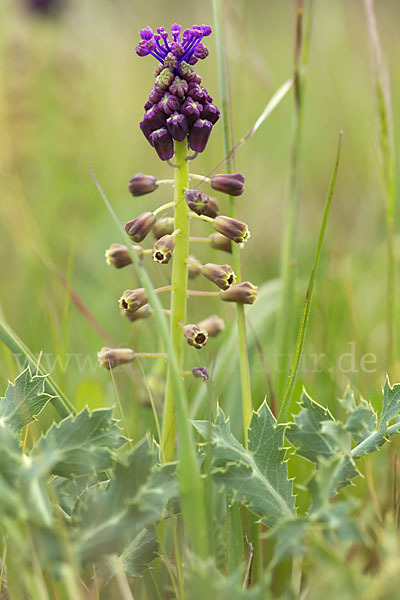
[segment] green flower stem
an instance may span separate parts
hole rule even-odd
[[[207,177],[202,175],[196,174],[191,173],[190,175],[190,179],[196,179],[201,181],[205,183],[210,183],[211,179],[210,179]]]
[[[191,211],[188,213],[191,218],[197,218],[197,219],[212,223],[214,220],[214,219],[205,215],[199,215],[196,213]]]
[[[174,207],[175,205],[175,201],[167,203],[163,205],[162,205],[155,210],[154,209],[153,213],[155,216],[162,212]]]
[[[193,236],[190,236],[189,240],[190,242],[199,243],[210,243],[210,242],[209,238]]]
[[[174,288],[171,297],[170,338],[176,355],[179,371],[183,372],[183,348],[184,338],[182,334],[180,323],[186,323],[187,284],[188,278],[188,271],[186,263],[189,253],[189,211],[184,196],[184,189],[188,189],[189,173],[188,163],[186,159],[187,153],[187,142],[175,142],[175,159],[177,166],[175,170],[175,182],[174,193],[175,217],[174,229],[180,229],[180,233],[176,238],[173,262],[171,283]],[[176,424],[174,394],[171,377],[170,368],[168,374],[164,408],[161,447],[164,462],[173,461],[175,452]]]
[[[180,499],[184,520],[192,547],[197,554],[202,557],[207,557],[209,553],[208,536],[208,521],[206,516],[204,486],[200,474],[191,425],[188,418],[187,399],[183,379],[176,354],[174,344],[170,337],[162,307],[148,274],[134,251],[129,248],[131,259],[141,285],[145,288],[149,303],[154,311],[154,316],[161,339],[168,354],[169,379],[174,398],[177,417],[179,444],[179,451],[178,476],[180,492]],[[100,193],[122,236],[126,239],[127,235],[91,168],[89,169]],[[179,206],[186,206],[186,203],[180,203]]]

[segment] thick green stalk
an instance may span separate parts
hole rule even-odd
[[[130,249],[130,240],[99,183],[90,169],[92,175],[100,193],[123,238],[128,240],[128,250],[134,267],[141,284],[145,289],[150,304],[154,311],[154,316],[161,339],[168,353],[169,373],[174,396],[179,443],[178,461],[178,475],[180,491],[180,501],[185,523],[193,549],[201,557],[207,557],[209,552],[208,539],[208,523],[206,515],[204,488],[199,469],[192,428],[188,418],[187,400],[182,375],[175,352],[174,346],[170,337],[163,309],[150,278],[135,252]]]
[[[222,123],[225,155],[227,155],[233,146],[232,134],[229,117],[230,113],[230,95],[226,61],[225,55],[224,22],[223,0],[213,0],[213,6],[217,52],[217,57],[220,87]],[[250,373],[247,346],[245,314],[243,305],[237,304],[237,322],[239,341],[239,354],[242,400],[243,424],[243,430],[245,443],[247,446],[247,434],[252,414],[252,406]],[[237,282],[241,282],[241,268],[240,249],[237,244],[232,244],[233,268],[237,277]],[[229,195],[229,216],[236,219],[236,208],[235,199]],[[230,157],[226,164],[228,173],[233,173],[233,161]]]
[[[189,173],[187,157],[187,142],[175,142],[175,161],[177,165],[175,169],[175,176],[174,199],[175,203],[174,216],[175,221],[174,230],[180,229],[180,233],[176,237],[176,243],[174,253],[171,282],[173,289],[171,297],[170,335],[180,371],[183,372],[183,348],[184,338],[182,332],[181,324],[186,322],[187,285],[188,273],[186,261],[189,255],[189,225],[188,208],[185,200],[184,189],[189,187]],[[169,368],[165,399],[161,447],[164,462],[173,461],[175,450],[176,424],[174,393],[170,370]]]

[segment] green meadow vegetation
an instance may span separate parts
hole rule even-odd
[[[1,245],[0,346],[0,599],[64,600],[196,600],[337,599],[396,600],[399,586],[400,427],[399,278],[399,4],[394,0],[280,0],[210,0],[206,3],[117,0],[60,0],[47,12],[44,2],[4,0],[0,6]],[[171,161],[161,160],[139,128],[154,80],[155,59],[134,53],[141,29],[163,27],[169,32],[173,23],[210,25],[209,56],[193,66],[221,113],[204,150],[187,162],[203,138],[175,141]],[[176,219],[157,249],[172,254],[164,261],[151,249],[157,238],[151,214],[134,239],[135,218],[148,212]],[[132,177],[142,172],[161,181],[152,194],[133,193]],[[211,246],[207,237],[217,230],[226,234],[228,253]],[[124,269],[112,266],[110,245],[123,243]],[[220,205],[217,220],[196,202],[210,202],[208,194]],[[141,296],[148,318],[137,318],[137,290]],[[225,282],[231,266],[238,286]],[[205,275],[187,279],[188,267]],[[196,189],[190,205],[187,187]],[[215,267],[229,262],[222,275]]]

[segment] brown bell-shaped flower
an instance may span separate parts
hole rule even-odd
[[[228,253],[232,253],[232,244],[231,240],[224,235],[216,232],[209,236],[209,242],[211,247],[218,250],[224,251]]]
[[[133,219],[129,221],[125,224],[125,230],[133,242],[139,243],[146,237],[153,227],[156,221],[155,215],[151,212],[146,212]]]
[[[219,216],[214,219],[213,223],[213,227],[220,233],[224,235],[236,243],[240,244],[245,242],[250,236],[247,224],[239,220],[230,217],[224,216]]]
[[[144,288],[140,288],[133,290],[125,290],[119,300],[119,304],[120,308],[126,311],[132,312],[136,311],[143,306],[148,302],[146,294]]]
[[[152,232],[155,238],[155,239],[159,239],[165,235],[169,235],[173,233],[174,229],[174,217],[164,217],[164,218],[157,220],[153,227]]]
[[[147,175],[142,173],[138,173],[132,177],[129,182],[129,192],[135,197],[141,196],[152,192],[158,188],[156,176]]]
[[[233,196],[238,196],[242,194],[244,190],[245,179],[243,175],[239,173],[233,174],[216,174],[211,177],[211,187],[216,190],[227,194]]]
[[[105,253],[106,259],[107,264],[112,265],[118,269],[122,268],[132,263],[128,248],[124,245],[115,243],[108,248]]]
[[[175,240],[174,236],[170,235],[165,235],[157,240],[153,246],[152,253],[152,257],[154,261],[163,264],[167,264],[171,260],[175,246]]]
[[[135,353],[133,349],[129,348],[118,348],[114,349],[106,347],[103,347],[99,353],[98,351],[98,358],[100,366],[104,367],[109,370],[110,370],[120,365],[129,363],[133,361],[135,357]]]
[[[215,198],[211,197],[208,197],[208,200],[206,208],[204,213],[203,214],[211,218],[215,218],[218,216],[219,212],[219,206]]]
[[[208,340],[208,333],[205,329],[201,329],[198,325],[192,324],[188,324],[183,327],[183,333],[189,345],[197,349],[201,349],[204,345],[205,346]]]
[[[236,280],[236,276],[229,264],[220,265],[212,263],[208,263],[203,266],[202,272],[205,277],[217,285],[220,289],[225,290],[229,288],[234,284]]]
[[[220,296],[222,300],[230,302],[234,302],[244,304],[252,304],[256,301],[257,297],[257,292],[258,288],[249,282],[244,282],[231,286],[230,288],[224,291],[221,291]]]

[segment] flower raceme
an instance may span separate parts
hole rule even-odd
[[[160,158],[165,161],[171,159],[174,153],[173,140],[181,142],[187,139],[190,148],[195,152],[202,152],[206,147],[213,125],[219,120],[220,112],[205,87],[200,85],[202,79],[193,67],[198,61],[206,58],[209,53],[202,40],[211,34],[211,27],[204,25],[196,25],[183,31],[180,25],[174,24],[171,28],[171,39],[163,27],[159,27],[156,34],[149,26],[139,32],[141,39],[136,48],[136,53],[141,57],[151,55],[160,63],[155,70],[155,82],[145,105],[145,114],[140,124],[141,130]]]

